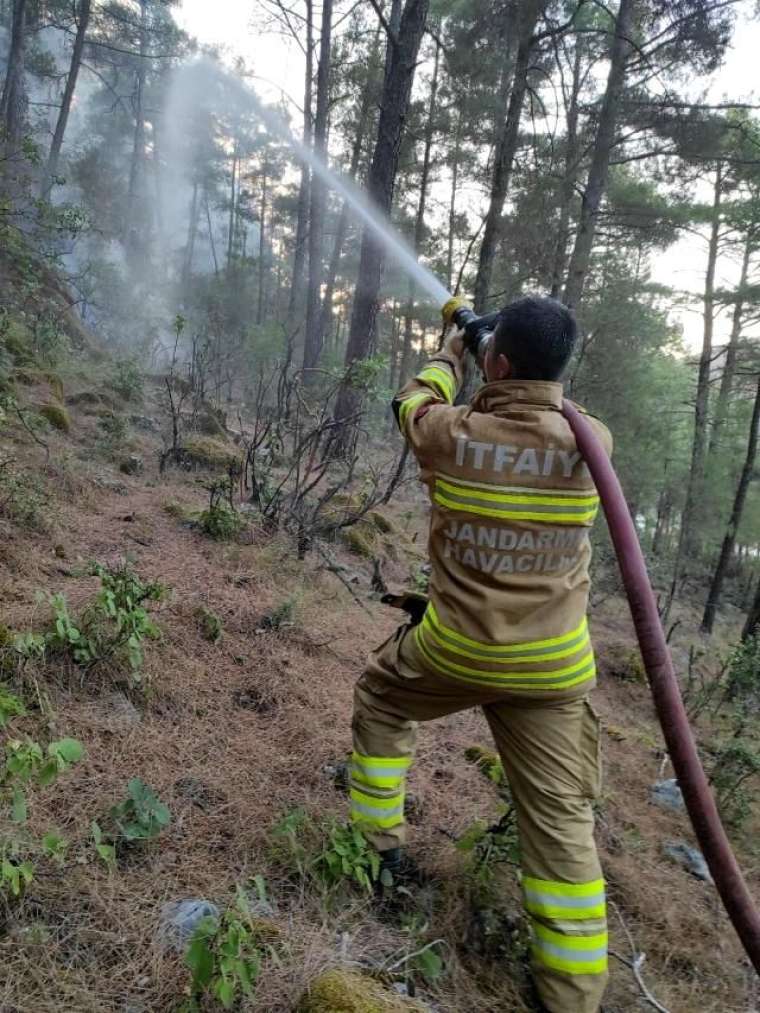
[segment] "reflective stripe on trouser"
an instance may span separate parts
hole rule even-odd
[[[599,724],[586,699],[575,690],[536,697],[497,687],[460,682],[431,670],[413,637],[404,628],[374,653],[356,687],[353,724],[354,756],[351,785],[353,817],[377,849],[382,850],[404,844],[406,828],[403,818],[404,777],[414,753],[417,723],[482,705],[501,757],[517,813],[525,904],[533,931],[533,973],[540,998],[550,1013],[597,1013],[606,983],[606,928],[603,880],[594,845],[591,800],[599,791]],[[457,755],[437,756],[436,766],[462,762]]]

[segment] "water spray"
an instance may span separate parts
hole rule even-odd
[[[725,909],[755,970],[760,974],[760,915],[744,880],[719,816],[713,794],[702,766],[686,712],[636,530],[618,478],[591,425],[570,402],[564,400],[562,410],[598,491],[616,553],[654,703],[677,780],[682,792],[690,820]],[[449,298],[442,310],[445,325],[454,324],[465,331],[465,348],[478,358],[481,341],[494,332],[499,313],[478,317],[461,299]]]

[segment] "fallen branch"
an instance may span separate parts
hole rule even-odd
[[[647,956],[642,952],[638,952],[631,933],[627,926],[617,905],[610,901],[609,905],[615,912],[626,936],[631,950],[632,958],[629,959],[612,950],[609,951],[612,956],[631,969],[642,996],[652,1007],[661,1013],[669,1013],[668,1009],[656,1000],[642,979],[641,970]]]
[[[408,954],[385,969],[386,973],[391,973],[395,971],[411,960],[421,955],[433,947],[439,945],[446,945],[445,939],[436,939],[410,954]]]
[[[340,571],[338,566],[322,548],[319,544],[315,542],[312,547],[315,549],[325,562],[329,571],[333,573],[340,579],[355,601],[362,609],[370,615],[373,614],[355,592],[353,588]]]

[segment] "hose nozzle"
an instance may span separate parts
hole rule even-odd
[[[453,297],[443,305],[442,312],[445,325],[453,324],[465,332],[464,342],[466,349],[478,359],[478,350],[482,340],[494,332],[499,319],[499,311],[479,317],[461,298]]]

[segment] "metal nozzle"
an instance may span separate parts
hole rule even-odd
[[[465,332],[464,340],[466,349],[477,358],[481,341],[495,330],[500,315],[499,311],[479,317],[463,300],[453,296],[442,308],[443,320],[448,324],[454,324]]]

